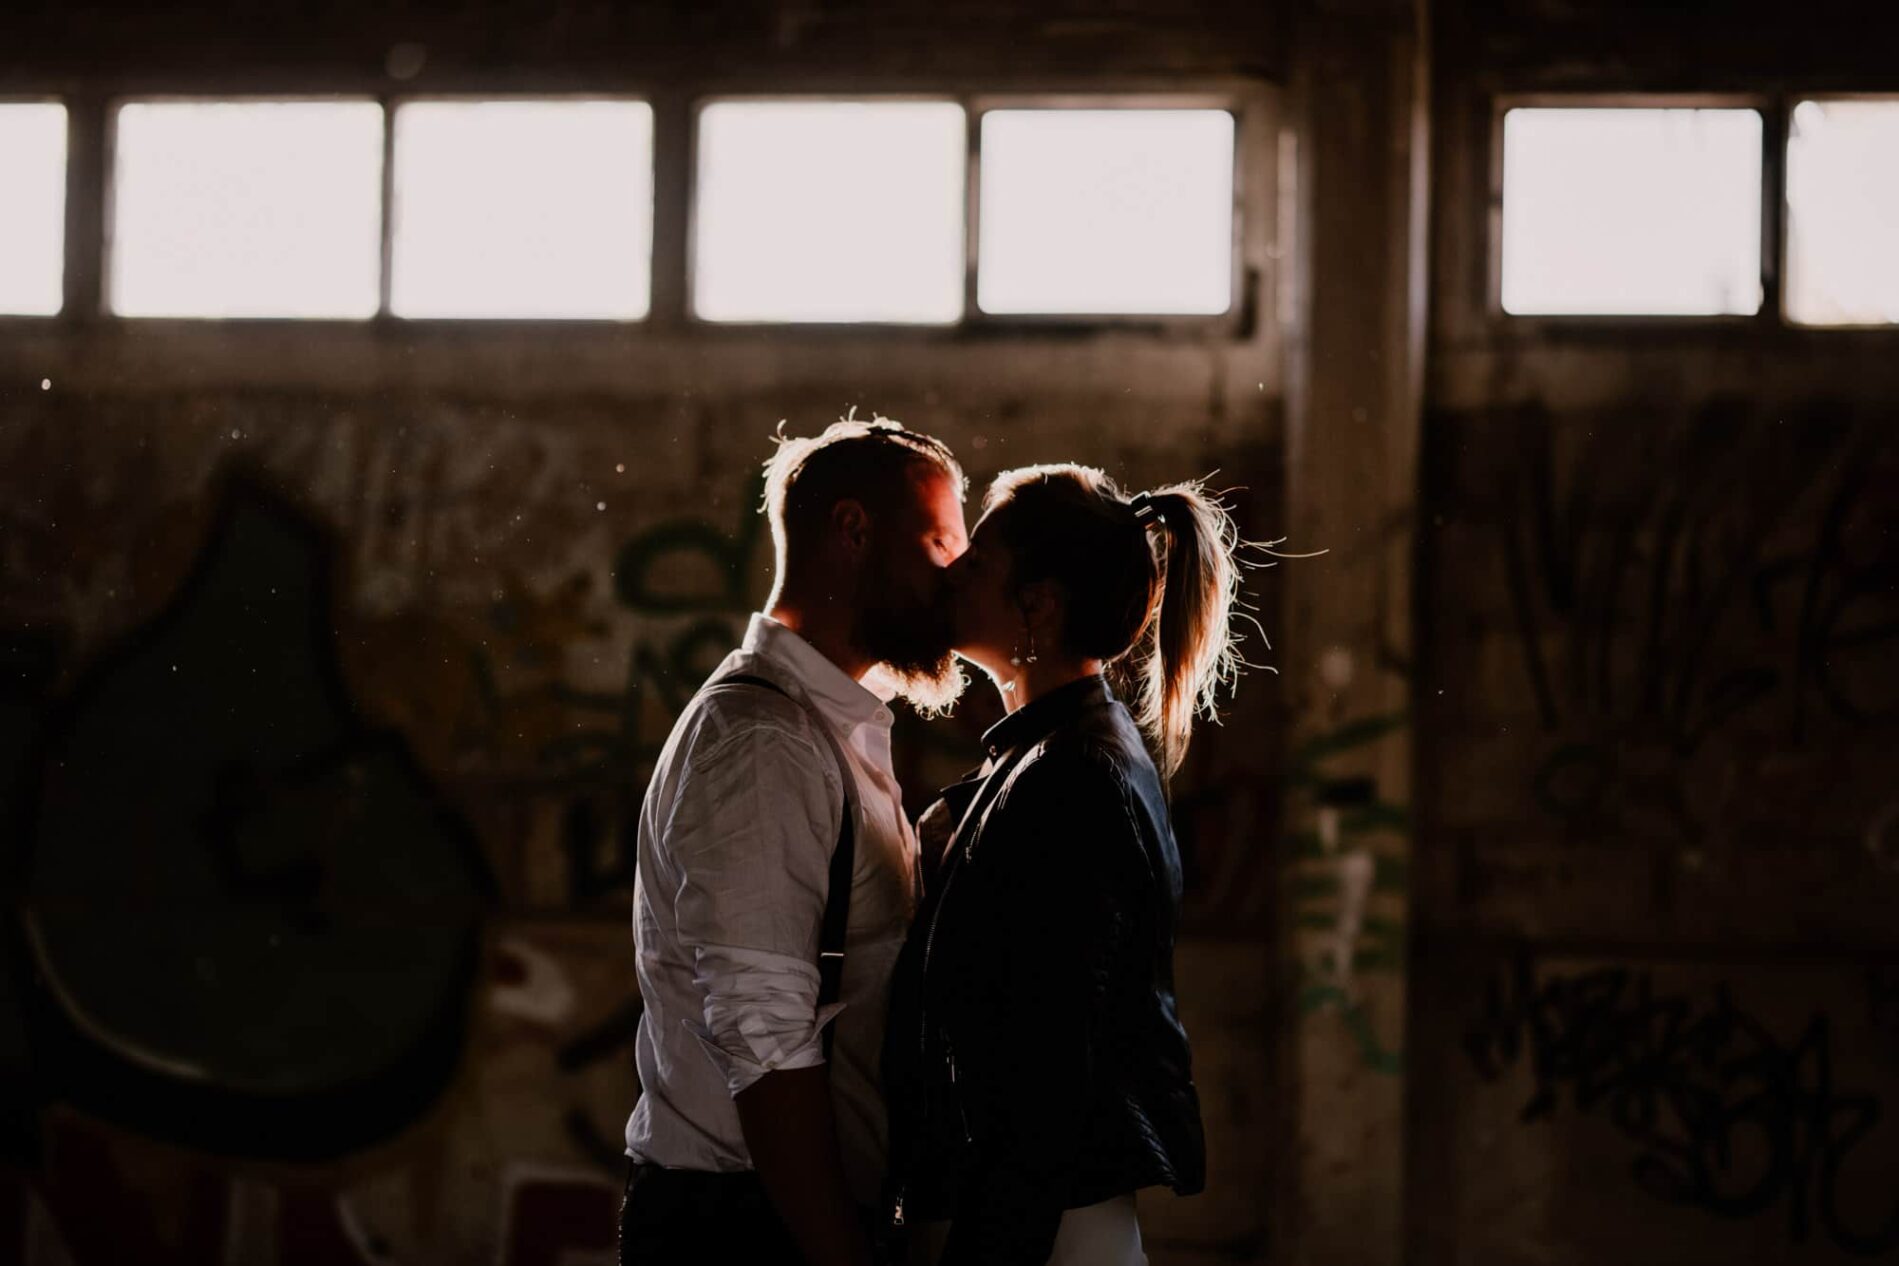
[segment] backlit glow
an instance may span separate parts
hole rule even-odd
[[[693,255],[693,301],[696,315],[712,321],[949,323],[960,317],[963,307],[965,126],[961,106],[929,102],[719,102],[704,107],[698,122],[698,172]]]
[[[112,311],[126,316],[368,318],[378,309],[380,280],[381,230],[382,110],[374,101],[142,102],[125,104],[117,112],[109,291]]]
[[[1512,314],[1752,314],[1761,306],[1761,118],[1747,109],[1542,108],[1510,110],[1504,117],[1502,304]]]
[[[52,103],[0,104],[0,314],[54,315],[63,307],[64,196],[67,123],[65,107]]]
[[[1899,101],[1806,101],[1795,107],[1787,157],[1788,242],[1786,312],[1791,321],[1807,324],[1899,324]]]
[[[978,303],[988,313],[1160,314],[1219,314],[1229,309],[1232,289],[1234,130],[1232,115],[1220,109],[994,110],[982,115]]]
[[[391,308],[400,317],[637,319],[646,315],[649,301],[652,210],[652,117],[649,105],[625,101],[408,102],[395,115],[395,192]]]

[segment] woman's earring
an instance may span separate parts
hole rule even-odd
[[[1032,629],[1028,631],[1028,652],[1025,663],[1034,664],[1037,660],[1034,636]]]

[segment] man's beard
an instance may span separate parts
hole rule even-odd
[[[925,718],[947,714],[968,686],[968,678],[961,663],[950,649],[951,627],[945,602],[905,604],[889,601],[893,588],[872,577],[857,619],[858,647],[877,662],[880,678]]]
[[[969,679],[961,661],[951,653],[925,667],[901,668],[886,660],[879,667],[884,681],[920,715],[927,719],[947,715],[967,688]]]

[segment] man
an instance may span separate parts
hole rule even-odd
[[[633,921],[644,1010],[635,1045],[643,1095],[626,1128],[631,1168],[622,1220],[622,1262],[635,1266],[736,1261],[861,1266],[870,1261],[865,1212],[876,1207],[885,1170],[886,1124],[878,1074],[888,982],[915,906],[916,847],[890,761],[891,697],[900,693],[925,712],[949,706],[964,680],[950,649],[941,573],[966,547],[963,473],[945,445],[882,419],[866,424],[847,418],[812,439],[783,439],[767,466],[765,507],[776,553],[773,592],[743,640],[683,712],[662,751],[641,809]],[[821,985],[820,941],[842,933],[842,982]],[[825,919],[843,887],[848,919],[827,929]],[[832,859],[842,850],[849,882],[833,882]],[[821,988],[838,990],[835,1004],[819,1008]]]

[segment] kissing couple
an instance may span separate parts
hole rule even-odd
[[[1164,789],[1201,714],[1238,667],[1230,627],[1238,587],[1237,534],[1224,507],[1194,482],[1127,497],[1101,470],[1069,464],[1003,472],[986,491],[976,529],[965,531],[965,475],[945,444],[882,418],[839,421],[814,438],[781,439],[767,465],[765,504],[775,551],[772,594],[735,649],[685,707],[659,757],[640,811],[633,925],[643,1012],[635,1047],[642,1095],[626,1127],[629,1173],[620,1230],[622,1266],[950,1264],[1136,1266],[1145,1262],[1133,1193],[1157,1185],[1188,1195],[1204,1186],[1204,1141],[1187,1037],[1176,1013],[1172,960],[1183,882]],[[890,700],[900,695],[925,715],[946,710],[967,684],[960,660],[980,668],[998,688],[1007,715],[983,735],[984,761],[911,823],[892,767]]]

